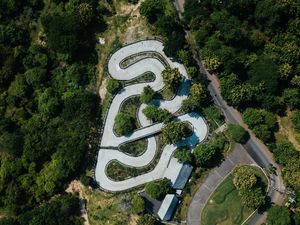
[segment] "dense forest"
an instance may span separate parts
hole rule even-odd
[[[176,57],[179,50],[183,49],[185,44],[185,34],[172,1],[168,0],[147,0],[141,3],[140,12],[142,16],[146,17],[149,24],[153,26],[153,30],[156,35],[164,38],[165,46],[164,50],[167,55],[171,57]]]
[[[94,79],[96,74],[97,54],[95,50],[95,29],[106,29],[102,16],[105,10],[96,0],[72,0],[58,1],[26,0],[22,1],[10,0],[1,0],[0,5],[0,164],[0,207],[8,218],[0,221],[1,224],[81,224],[78,198],[71,195],[61,194],[70,179],[78,174],[90,150],[88,139],[93,135],[92,128],[96,125],[95,120],[99,110],[97,97],[88,87],[89,83]]]
[[[228,103],[243,112],[243,119],[253,131],[257,137],[266,143],[274,154],[275,158],[283,167],[283,176],[288,187],[296,192],[297,206],[300,206],[300,178],[299,174],[300,168],[300,152],[287,140],[276,138],[274,134],[278,129],[278,124],[274,116],[284,116],[288,112],[292,112],[292,119],[296,139],[300,144],[300,112],[300,8],[300,1],[268,0],[234,0],[218,1],[204,0],[200,1],[186,0],[184,18],[187,25],[194,35],[204,65],[210,72],[215,74],[219,77],[221,86],[221,94]]]

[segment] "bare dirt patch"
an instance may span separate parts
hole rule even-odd
[[[98,52],[100,52],[99,56],[98,69],[98,77],[96,85],[98,89],[103,89],[102,83],[104,74],[105,61],[109,54],[113,49],[113,44],[118,40],[121,44],[125,44],[130,43],[136,40],[151,36],[151,32],[144,18],[140,15],[139,10],[140,2],[136,5],[118,1],[114,1],[116,13],[113,17],[106,18],[106,20],[108,27],[104,33],[98,34],[105,39],[105,45],[98,45],[97,48]],[[99,95],[101,90],[98,90]]]
[[[107,86],[107,81],[108,79],[106,78],[105,77],[101,83],[101,86],[99,88],[99,94],[101,101],[102,104],[104,98],[105,98],[107,91],[106,84]]]
[[[84,219],[84,225],[90,225],[87,212],[85,201],[86,203],[85,193],[84,195],[84,191],[83,193],[84,187],[81,182],[77,180],[73,180],[69,185],[69,186],[66,190],[66,192],[71,193],[75,193],[75,192],[79,193],[80,204],[80,208],[82,215],[82,216]]]
[[[286,113],[286,116],[282,117],[277,116],[276,118],[278,122],[279,126],[279,129],[277,133],[276,134],[276,138],[279,139],[286,139],[286,138],[293,144],[296,149],[300,151],[300,143],[297,141],[295,136],[296,132],[291,121],[292,112],[288,110]]]
[[[131,215],[129,222],[129,225],[136,225],[137,223],[137,221],[139,217],[138,215]]]

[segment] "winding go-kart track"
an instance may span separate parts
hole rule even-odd
[[[196,113],[191,113],[178,116],[173,120],[187,122],[193,126],[193,134],[176,145],[166,145],[155,168],[147,173],[121,181],[116,181],[107,176],[106,169],[108,164],[113,161],[117,161],[125,166],[132,167],[145,167],[154,159],[157,149],[157,144],[154,135],[159,133],[164,124],[162,123],[153,123],[144,116],[142,111],[147,105],[141,104],[136,115],[141,127],[128,136],[117,136],[114,132],[114,120],[119,111],[122,104],[125,100],[133,96],[140,95],[145,87],[148,85],[155,91],[161,91],[164,87],[163,79],[161,73],[165,68],[165,63],[172,68],[178,68],[183,78],[183,80],[176,94],[172,100],[153,100],[148,104],[153,104],[161,108],[166,109],[173,113],[177,112],[180,108],[183,100],[187,98],[189,90],[190,84],[186,69],[183,65],[172,61],[167,57],[163,51],[163,43],[157,40],[143,40],[127,45],[113,53],[108,60],[108,72],[112,78],[122,81],[130,81],[148,72],[152,72],[155,76],[154,80],[150,82],[134,84],[126,86],[115,95],[112,101],[106,117],[102,134],[95,172],[95,178],[101,189],[112,192],[118,192],[127,190],[144,184],[148,182],[166,177],[172,181],[176,172],[182,165],[171,156],[178,146],[187,146],[191,147],[203,141],[206,137],[208,132],[208,128],[202,117]],[[142,138],[147,138],[147,147],[145,151],[142,155],[135,157],[122,152],[117,147],[124,143],[129,143]],[[122,68],[122,62],[130,57],[140,54],[146,55],[146,53],[151,53],[152,57],[148,56],[135,61],[128,66]],[[153,57],[154,53],[160,57]],[[169,163],[172,158],[173,163]],[[159,60],[163,59],[164,63]]]

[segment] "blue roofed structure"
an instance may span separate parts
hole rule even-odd
[[[180,190],[184,188],[192,172],[193,168],[194,167],[189,164],[183,164],[179,173],[175,181],[172,186],[173,189],[180,189]]]
[[[158,212],[158,215],[161,220],[166,221],[171,220],[173,214],[176,209],[177,205],[178,205],[179,199],[173,194],[167,194],[164,199],[162,203]]]

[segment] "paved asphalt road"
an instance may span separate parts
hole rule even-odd
[[[270,187],[268,195],[273,203],[282,204],[285,196],[280,192],[284,192],[285,188],[281,175],[281,171],[278,164],[275,161],[272,155],[266,146],[257,138],[255,136],[251,130],[249,130],[247,126],[243,121],[239,112],[232,107],[228,106],[221,96],[219,89],[219,83],[216,77],[210,74],[206,71],[207,78],[211,82],[208,86],[209,91],[216,105],[220,107],[229,123],[235,123],[239,124],[249,131],[250,137],[248,141],[245,145],[241,146],[241,148],[245,149],[248,153],[260,167],[264,168],[268,168],[271,164],[276,167],[277,175],[271,174],[269,175],[270,181]],[[251,225],[261,224],[265,219],[267,214],[255,214],[251,220],[248,224]],[[201,63],[198,58],[196,60],[199,66],[203,68]]]
[[[188,208],[187,221],[189,225],[200,225],[202,211],[211,194],[212,194],[215,189],[234,168],[236,165],[255,164],[254,160],[251,157],[242,147],[240,144],[236,144],[234,149],[232,153],[226,157],[226,159],[217,167],[212,170],[204,182],[194,195],[192,200]]]
[[[284,195],[285,187],[282,179],[281,172],[279,165],[274,160],[273,156],[265,145],[254,135],[252,131],[248,129],[247,125],[243,122],[242,118],[239,112],[232,107],[228,106],[226,102],[222,97],[219,90],[219,83],[217,78],[209,73],[204,69],[207,77],[210,82],[208,89],[212,97],[215,104],[220,107],[229,123],[235,123],[239,124],[248,130],[250,137],[247,143],[240,147],[246,150],[256,163],[263,168],[268,168],[272,164],[276,169],[277,175],[269,174],[270,184],[270,188],[268,194],[272,202],[278,204],[282,204],[284,200]],[[248,224],[251,225],[257,225],[263,223],[266,217],[266,213],[262,214],[256,213],[252,218]],[[175,0],[174,4],[179,13],[180,17],[184,11],[184,0]],[[199,67],[203,69],[204,68],[201,62],[198,57],[194,57]],[[186,35],[188,38],[191,37],[190,31],[186,31]],[[188,220],[187,224],[191,224]]]

